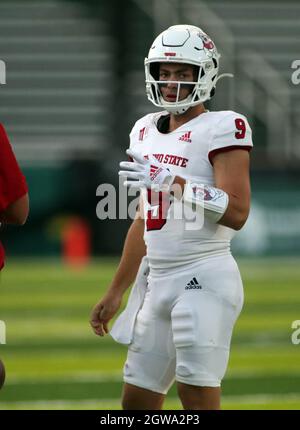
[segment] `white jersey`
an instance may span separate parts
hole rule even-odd
[[[243,115],[230,111],[208,112],[203,113],[169,133],[161,133],[157,127],[157,122],[162,115],[168,115],[166,111],[157,113],[148,114],[136,122],[130,134],[130,147],[144,156],[153,156],[174,174],[199,183],[215,186],[212,159],[215,153],[234,147],[250,150],[253,146],[250,127],[247,120]],[[169,196],[161,193],[149,203],[146,192],[142,194],[144,198],[145,228],[144,238],[146,245],[150,268],[154,270],[164,270],[192,263],[204,257],[230,253],[230,241],[236,232],[232,229],[212,222],[208,219],[196,221],[199,225],[191,225],[190,221],[193,215],[190,209],[184,208],[185,217],[177,216],[184,211],[182,201],[175,200],[169,202]],[[167,211],[167,215],[162,213]]]

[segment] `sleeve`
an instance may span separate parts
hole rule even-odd
[[[246,117],[238,113],[234,112],[231,112],[224,117],[223,115],[220,121],[217,123],[210,146],[209,145],[208,157],[211,164],[213,164],[213,158],[216,154],[221,152],[228,151],[236,149],[244,149],[248,151],[252,149],[253,145],[252,138],[252,132]]]
[[[4,128],[0,123],[0,212],[4,211],[9,205],[23,196],[29,191],[27,186],[25,177],[22,173],[16,159]]]
[[[136,144],[143,143],[143,142],[146,137],[147,136],[150,123],[153,116],[153,114],[148,114],[136,121],[130,133],[130,147],[132,147],[136,145]]]

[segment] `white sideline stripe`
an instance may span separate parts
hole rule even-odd
[[[283,403],[294,401],[300,401],[300,393],[290,393],[286,394],[282,393],[278,394],[274,394],[264,393],[266,394],[242,395],[223,396],[223,403],[230,403],[243,404],[247,403],[260,404],[266,403],[274,401]],[[300,402],[299,405],[300,407]]]
[[[227,371],[227,373],[223,381],[226,381],[232,379],[249,379],[253,377],[275,377],[273,378],[280,377],[299,377],[300,375],[300,369],[290,370],[281,369],[276,371],[266,369],[258,370],[252,370],[248,369],[250,370],[241,370]]]
[[[29,376],[7,376],[6,385],[16,385],[24,383],[32,385],[42,383],[52,384],[71,383],[82,383],[97,382],[101,383],[108,382],[123,382],[123,374],[119,371],[102,374],[98,372],[85,372],[67,375],[59,376],[56,375],[52,377],[48,375],[46,376],[39,375]],[[236,370],[228,371],[224,380],[249,378],[254,377],[271,377],[269,376],[278,377],[276,376],[287,377],[291,376],[300,377],[300,369],[286,371],[282,370],[280,372],[266,371],[265,369],[261,370],[254,370],[251,369],[247,370]]]
[[[116,398],[111,399],[94,399],[72,400],[48,400],[28,401],[6,402],[1,402],[0,406],[0,410],[2,410],[11,407],[20,407],[24,408],[25,407],[29,409],[32,407],[39,407],[43,409],[47,407],[55,407],[57,408],[62,407],[66,407],[74,405],[82,405],[86,406],[91,405],[93,406],[106,404],[109,406],[113,405],[121,407],[121,400]]]
[[[123,373],[117,372],[113,372],[102,374],[98,372],[92,373],[93,372],[83,373],[85,372],[67,375],[59,377],[55,375],[53,378],[50,376],[15,376],[7,377],[6,385],[17,385],[26,382],[26,384],[51,383],[55,384],[64,383],[71,383],[100,382],[98,383],[107,382],[122,382]]]
[[[39,407],[45,409],[47,407],[66,408],[69,406],[90,406],[97,407],[105,405],[110,406],[116,406],[121,408],[121,403],[120,399],[110,398],[104,399],[94,399],[72,400],[50,400],[28,401],[6,402],[1,402],[0,410],[5,410],[6,408],[17,407],[27,408],[27,409]],[[234,403],[239,405],[248,404],[258,404],[270,403],[273,401],[284,404],[291,402],[299,401],[300,406],[300,393],[290,393],[288,394],[268,394],[246,395],[223,396],[222,404],[225,406],[229,403]],[[174,397],[166,398],[166,403],[177,402],[180,404],[179,399]]]

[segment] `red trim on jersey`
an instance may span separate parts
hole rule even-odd
[[[238,145],[231,145],[231,146],[219,148],[213,150],[208,153],[208,157],[211,164],[212,166],[213,164],[212,159],[213,159],[215,155],[219,153],[233,151],[231,150],[238,149],[244,149],[248,151],[252,150],[252,146]]]

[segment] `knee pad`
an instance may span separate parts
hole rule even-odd
[[[179,348],[177,351],[176,380],[180,382],[192,385],[200,386],[217,387],[221,385],[221,381],[224,376],[227,367],[229,355],[229,350],[217,347],[205,347],[197,346],[199,347]]]
[[[153,353],[143,353],[130,350],[129,349],[126,363],[123,370],[124,374],[124,381],[130,384],[156,392],[163,394],[166,394],[173,383],[175,379],[175,356],[172,357],[157,355]]]

